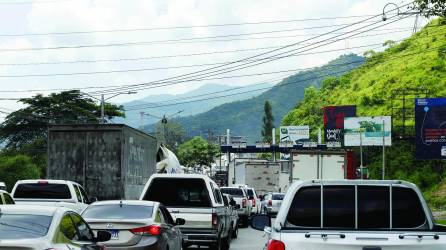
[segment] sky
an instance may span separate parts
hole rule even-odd
[[[147,83],[214,67],[220,64],[240,60],[292,44],[302,49],[312,43],[321,42],[347,31],[379,21],[380,16],[354,26],[317,38],[317,36],[381,13],[388,0],[183,0],[0,0],[0,111],[9,112],[22,107],[16,100],[6,100],[33,96],[38,93],[47,94],[63,89],[78,89],[99,99],[101,93],[105,93],[106,98],[113,96],[105,88],[97,89],[90,88]],[[411,35],[415,17],[400,16],[397,22],[389,23],[397,18],[375,24],[383,27],[326,45],[310,49],[305,53],[276,60],[249,68],[234,68],[234,72],[216,75],[212,78],[290,70],[286,72],[233,78],[186,81],[163,87],[142,89],[131,95],[121,95],[111,98],[110,102],[121,103],[156,94],[175,94],[187,92],[205,84],[214,83],[241,86],[266,82],[275,82],[301,69],[319,66],[345,53],[362,53],[371,49],[382,50],[381,44],[387,40],[397,41]],[[395,0],[396,4],[404,4],[409,1]],[[132,89],[124,88],[112,93],[118,93]],[[395,7],[389,4],[385,10],[390,10]],[[420,19],[420,24],[425,24],[428,20]],[[340,17],[344,18],[322,19],[329,17]],[[325,52],[309,54],[308,52]]]

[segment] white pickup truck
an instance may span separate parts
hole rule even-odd
[[[79,213],[80,213],[90,204],[90,200],[86,194],[82,186],[72,181],[58,180],[21,180],[16,182],[11,194],[17,204],[43,205],[46,206],[60,206],[72,209]]]
[[[169,211],[174,219],[179,218],[185,219],[185,225],[180,226],[180,230],[183,235],[183,249],[193,245],[201,245],[208,246],[212,249],[229,249],[232,233],[231,222],[231,218],[227,213],[223,201],[222,195],[219,188],[215,182],[211,180],[208,176],[195,174],[153,174],[147,183],[141,195],[140,200],[156,201],[162,203]]]
[[[432,214],[421,193],[415,185],[404,181],[349,181],[345,180],[333,181],[316,181],[295,182],[288,191],[285,197],[275,222],[271,227],[271,218],[266,215],[257,215],[252,217],[251,226],[255,229],[265,231],[269,239],[266,244],[266,250],[283,250],[287,249],[300,250],[317,250],[321,249],[342,250],[446,250],[446,227],[435,224]]]

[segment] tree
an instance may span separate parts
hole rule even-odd
[[[263,140],[268,142],[272,142],[272,130],[274,127],[274,119],[272,113],[272,109],[270,104],[269,101],[265,101],[264,108],[263,125],[262,132]]]
[[[14,156],[4,156],[0,157],[0,175],[2,180],[10,190],[18,180],[25,179],[34,179],[39,178],[40,172],[38,166],[34,164],[31,158],[27,156],[23,155],[18,155]]]
[[[4,145],[1,154],[6,157],[12,157],[16,155],[26,155],[31,157],[33,163],[37,165],[40,169],[40,176],[45,176],[45,171],[47,159],[46,151],[47,147],[47,131],[48,125],[56,124],[85,123],[99,123],[101,114],[99,104],[98,106],[92,98],[86,98],[79,90],[73,90],[57,93],[53,93],[47,96],[39,94],[33,97],[19,100],[25,107],[9,114],[0,126],[0,140]],[[123,107],[107,103],[105,106],[105,111],[106,117],[110,119],[116,116],[124,117]]]
[[[217,145],[211,144],[202,138],[197,136],[186,142],[182,144],[178,147],[178,154],[179,160],[181,164],[188,167],[201,166],[210,166],[214,161],[215,157],[218,157],[220,153],[220,149]]]
[[[155,131],[155,135],[158,140],[159,141],[163,141],[165,135],[165,146],[169,148],[170,149],[175,151],[177,147],[185,141],[185,138],[186,134],[184,128],[179,123],[172,121],[174,120],[170,120],[165,124],[164,125],[161,121],[156,124]]]
[[[25,107],[9,114],[0,126],[0,140],[6,141],[6,148],[19,149],[37,140],[46,139],[47,127],[50,124],[73,123],[99,123],[100,113],[100,106],[96,104],[94,100],[90,98],[86,98],[79,90],[74,90],[57,93],[53,93],[48,96],[44,96],[39,94],[31,98],[25,98],[18,100],[25,105]],[[110,104],[105,104],[105,111],[106,115],[109,119],[117,116],[124,117],[123,107]]]
[[[418,10],[423,13],[424,16],[427,17],[435,16],[446,17],[446,0],[415,0],[412,6],[413,9]]]

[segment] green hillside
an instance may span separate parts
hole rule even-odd
[[[388,41],[389,47],[382,53],[369,52],[365,64],[340,77],[327,78],[320,89],[312,87],[306,89],[304,99],[282,119],[282,125],[309,125],[313,128],[322,127],[323,123],[322,107],[330,105],[357,105],[357,116],[392,115],[392,102],[394,106],[396,99],[395,93],[400,93],[405,90],[416,88],[421,88],[429,92],[429,97],[446,97],[446,21],[438,18],[410,38],[398,44]],[[397,178],[410,180],[418,184],[426,191],[433,190],[443,180],[445,163],[437,161],[414,161],[414,140],[400,140],[394,136],[393,144],[388,153],[388,178]],[[381,149],[369,147],[366,151],[366,163],[370,168],[372,178],[378,178],[380,174],[381,158]],[[394,119],[394,123],[399,123],[399,119]],[[413,127],[413,122],[406,124]],[[410,98],[408,102],[414,102]],[[409,127],[410,132],[414,129]]]
[[[189,136],[202,135],[207,135],[208,131],[212,131],[216,134],[225,134],[226,129],[230,128],[233,134],[244,136],[251,142],[261,139],[261,130],[264,102],[267,100],[271,103],[276,125],[280,125],[280,119],[298,102],[303,98],[304,89],[309,86],[319,87],[323,79],[328,75],[340,75],[362,64],[364,59],[356,55],[351,54],[342,56],[321,67],[307,71],[303,71],[286,78],[280,83],[269,90],[257,96],[250,99],[224,104],[216,107],[206,112],[197,115],[186,117],[181,117],[175,120],[185,128]],[[153,126],[148,126],[146,130],[153,130]]]

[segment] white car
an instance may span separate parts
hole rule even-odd
[[[63,206],[74,210],[79,213],[80,213],[91,203],[82,186],[75,182],[63,180],[46,180],[43,179],[39,180],[23,180],[17,181],[11,193],[11,195],[16,203],[17,204],[42,205],[45,206]]]
[[[89,223],[94,232],[100,230],[105,230],[111,233],[111,240],[106,243],[107,249],[138,249],[181,250],[182,244],[182,237],[178,226],[183,225],[185,220],[178,218],[175,222],[166,208],[157,202],[133,200],[116,200],[112,201],[106,201],[96,202],[91,205],[82,213],[82,217]]]
[[[315,180],[313,181],[295,182],[288,190],[276,219],[271,228],[271,218],[267,215],[257,215],[252,217],[251,226],[258,230],[264,230],[268,239],[266,246],[266,250],[321,250],[325,249],[338,250],[446,250],[446,227],[435,224],[432,214],[419,189],[413,184],[403,181],[355,180]]]
[[[110,233],[103,231],[98,232],[96,238],[88,225],[75,211],[62,207],[19,205],[10,206],[4,205],[0,205],[0,249],[23,249],[36,250],[49,249],[72,250],[102,250],[105,248],[98,242],[103,242],[110,239]]]

